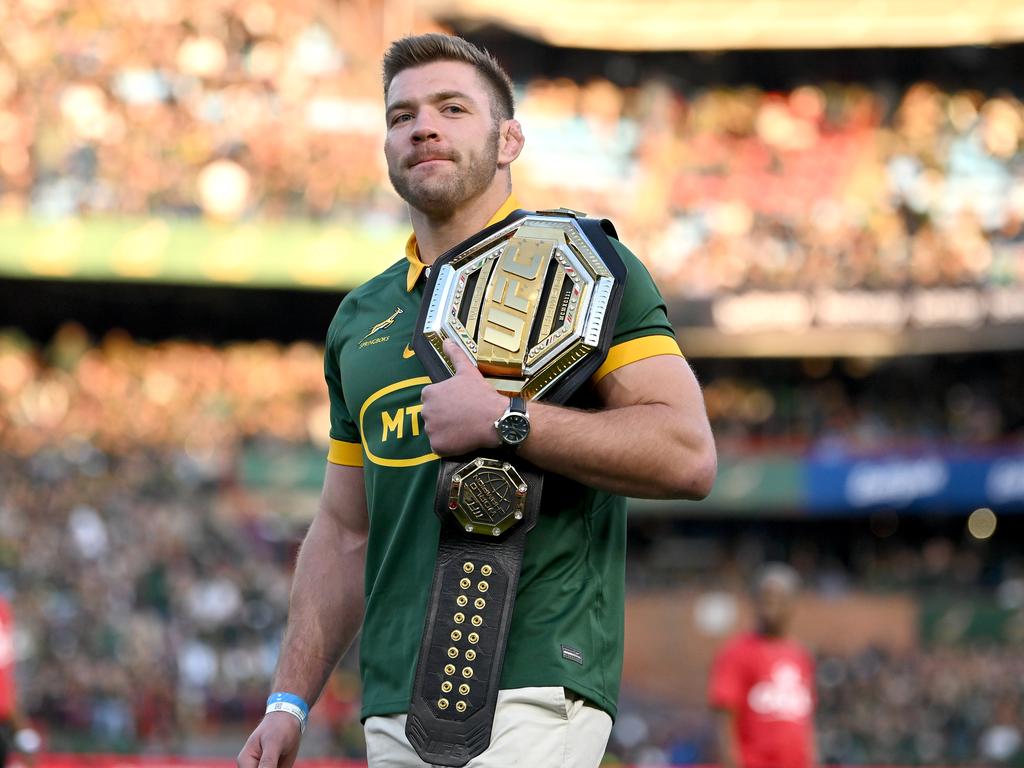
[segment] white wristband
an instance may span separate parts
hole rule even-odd
[[[289,702],[281,701],[277,701],[268,705],[266,709],[265,714],[273,712],[285,712],[292,715],[299,721],[300,727],[300,732],[303,734],[306,728],[307,720],[306,716],[302,709],[296,705]]]

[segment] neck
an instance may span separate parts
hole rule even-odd
[[[759,623],[758,628],[758,634],[767,638],[780,640],[785,638],[786,634],[786,630],[785,627],[770,625],[763,623]]]
[[[430,266],[440,255],[485,227],[498,209],[502,206],[511,192],[511,182],[492,184],[480,195],[467,202],[444,218],[437,218],[409,206],[410,217],[421,261]]]

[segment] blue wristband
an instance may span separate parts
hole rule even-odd
[[[283,692],[275,692],[270,695],[267,700],[267,707],[280,702],[291,704],[299,708],[303,714],[303,718],[308,718],[309,710],[308,704],[300,697],[294,694]]]

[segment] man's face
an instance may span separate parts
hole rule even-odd
[[[498,167],[499,126],[492,115],[491,94],[480,76],[470,64],[444,61],[404,70],[394,77],[388,90],[386,107],[387,133],[385,152],[391,182],[399,195],[412,207],[436,218],[449,218],[460,205],[482,194],[492,182]]]
[[[791,589],[780,581],[768,579],[761,585],[756,594],[756,608],[759,625],[763,631],[770,635],[780,636],[785,634],[790,623],[793,611],[794,595]]]

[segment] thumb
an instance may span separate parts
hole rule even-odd
[[[460,375],[468,373],[473,373],[480,375],[475,363],[466,355],[456,342],[449,338],[444,340],[443,345],[443,350],[446,356],[451,361],[455,371],[455,375]]]

